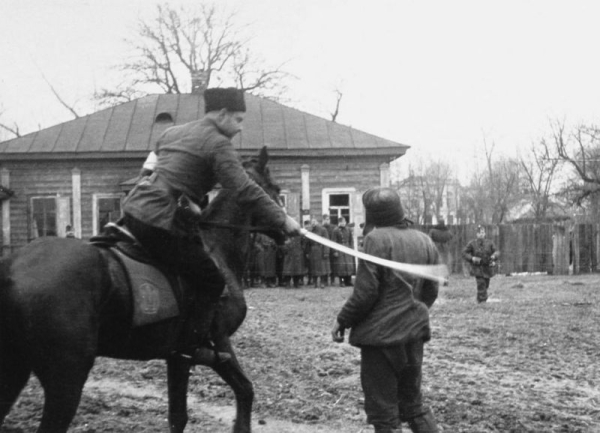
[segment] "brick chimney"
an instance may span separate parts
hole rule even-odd
[[[203,94],[207,87],[208,76],[208,72],[201,70],[196,71],[191,71],[191,78],[192,86],[191,93],[194,94]]]

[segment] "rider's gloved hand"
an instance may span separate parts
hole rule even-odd
[[[283,226],[282,225],[282,229],[286,235],[291,236],[299,236],[301,233],[301,225],[294,219],[288,215],[287,214],[286,219],[286,220]]]

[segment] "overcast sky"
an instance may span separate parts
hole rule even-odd
[[[548,131],[550,119],[563,119],[571,123],[597,123],[600,113],[600,24],[600,0],[507,0],[497,1],[475,0],[222,0],[218,2],[238,11],[238,21],[250,24],[254,37],[252,49],[273,63],[288,61],[285,69],[297,76],[290,93],[294,107],[328,118],[335,102],[334,89],[339,87],[344,93],[338,122],[411,146],[406,162],[420,153],[453,158],[464,172],[482,153],[483,140],[509,152],[527,146]],[[72,119],[71,114],[58,104],[44,80],[42,73],[69,103],[85,106],[86,98],[105,83],[108,69],[126,56],[124,38],[133,36],[136,21],[156,10],[152,0],[1,0],[0,5],[0,107],[3,123],[18,122],[23,133]]]

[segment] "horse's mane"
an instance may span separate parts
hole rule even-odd
[[[237,279],[236,275],[240,275],[246,266],[247,254],[249,253],[251,237],[247,227],[261,225],[260,221],[256,220],[255,215],[261,212],[255,212],[251,205],[242,208],[239,204],[237,198],[240,192],[232,190],[221,189],[202,212],[202,221],[208,228],[202,230],[201,235],[205,248],[213,258],[221,271],[225,276],[226,280]],[[273,180],[266,164],[268,157],[264,148],[258,158],[249,159],[243,162],[243,166],[251,179],[261,187],[275,201],[279,204],[279,196],[280,188]],[[277,230],[265,234],[278,240],[280,235]],[[217,227],[209,227],[210,223],[221,225],[229,225],[229,228]]]

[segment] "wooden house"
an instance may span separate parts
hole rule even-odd
[[[0,194],[2,210],[2,249],[4,254],[27,243],[36,237],[49,235],[64,236],[70,230],[79,238],[88,238],[98,233],[106,222],[118,219],[121,211],[121,201],[161,133],[170,126],[185,123],[202,117],[204,106],[202,95],[193,93],[151,95],[0,143],[0,186],[13,191],[14,195]],[[257,155],[260,147],[268,146],[272,176],[282,186],[282,195],[289,213],[300,220],[329,213],[334,223],[341,215],[358,225],[364,220],[361,195],[369,187],[389,184],[389,163],[406,152],[407,146],[314,116],[263,98],[246,95],[247,112],[243,131],[232,140],[242,157]]]

